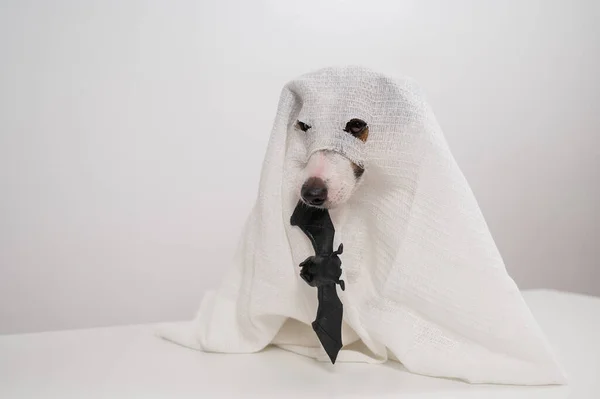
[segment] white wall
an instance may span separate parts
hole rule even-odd
[[[297,75],[320,67],[356,62],[384,72],[413,75],[425,88],[456,157],[476,193],[509,270],[522,288],[550,287],[600,295],[600,81],[600,52],[599,3],[594,1],[345,1],[341,0],[279,1],[157,1],[1,0],[0,15],[0,333],[31,331],[191,318],[206,288],[217,286],[235,246],[240,227],[253,202],[262,160],[282,84]]]

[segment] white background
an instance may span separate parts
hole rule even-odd
[[[262,161],[281,87],[290,78],[323,66],[359,63],[386,73],[411,75],[425,88],[457,160],[474,189],[510,273],[522,288],[547,287],[600,295],[600,27],[600,7],[597,1],[371,1],[242,1],[155,1],[1,0],[0,11],[0,333],[32,331],[192,318],[205,290],[216,286],[227,268],[242,224],[254,201]]]

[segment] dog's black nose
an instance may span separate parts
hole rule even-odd
[[[301,189],[301,195],[304,201],[310,205],[319,206],[323,204],[327,198],[327,188],[324,181],[321,178],[311,177],[304,183]]]

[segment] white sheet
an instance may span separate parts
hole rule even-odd
[[[459,381],[421,376],[406,372],[398,363],[375,365],[352,363],[339,363],[334,366],[273,348],[257,354],[244,355],[212,354],[194,351],[173,345],[154,336],[155,325],[145,325],[0,336],[0,398],[20,399],[25,398],[223,398],[258,397],[288,398],[367,397],[371,398],[390,397],[437,399],[464,398],[570,398],[574,399],[597,398],[600,391],[600,344],[600,298],[549,291],[524,291],[524,298],[567,372],[570,385],[538,387],[471,385]]]
[[[289,82],[283,89],[262,169],[257,199],[239,239],[236,253],[216,266],[228,271],[217,289],[206,292],[191,328],[164,330],[163,335],[176,343],[209,352],[246,353],[258,352],[270,344],[325,361],[329,360],[311,328],[317,308],[316,292],[300,278],[298,265],[315,253],[307,236],[289,222],[300,195],[300,187],[308,176],[322,177],[328,187],[328,200],[340,205],[331,210],[337,244],[343,243],[342,268],[346,291],[337,290],[344,307],[342,330],[343,347],[336,359],[340,362],[384,362],[390,358],[399,359],[409,371],[425,375],[462,379],[470,382],[533,385],[565,383],[564,373],[505,266],[468,182],[453,157],[424,93],[411,78],[387,76],[364,68],[350,66],[313,71]],[[347,159],[366,167],[359,185],[350,184],[328,165],[343,161],[351,181],[355,181]],[[343,130],[347,122],[355,118],[363,119],[370,126],[366,143]],[[298,120],[312,127],[302,131]]]

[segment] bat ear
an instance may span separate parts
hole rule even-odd
[[[304,260],[304,261],[299,264],[300,267],[303,267],[307,265],[311,262],[312,258],[313,257],[308,257],[308,258]]]
[[[336,251],[333,253],[338,255],[343,253],[343,243],[340,243],[339,247],[338,247],[337,251]]]

